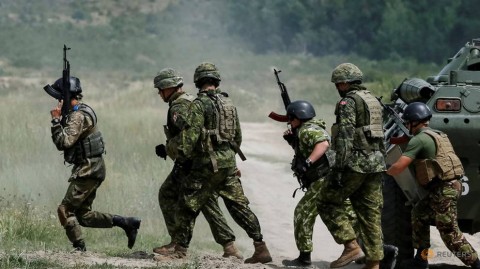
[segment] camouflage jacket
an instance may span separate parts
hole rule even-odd
[[[320,143],[324,141],[330,141],[330,136],[325,129],[325,121],[318,119],[311,119],[311,120],[304,122],[300,128],[298,129],[297,134],[299,142],[298,148],[299,154],[305,157],[303,158],[308,158],[311,153],[316,145],[316,144]]]
[[[351,85],[351,89],[347,95],[338,102],[336,106],[336,122],[332,128],[333,137],[333,143],[332,148],[336,154],[334,169],[341,170],[348,169],[360,173],[372,173],[385,171],[385,163],[383,139],[368,139],[367,143],[378,148],[369,153],[354,148],[355,132],[360,122],[369,122],[368,110],[357,111],[357,105],[354,99],[350,96],[352,91],[363,91],[367,89],[361,85]],[[333,131],[334,127],[337,131]]]
[[[182,162],[186,159],[178,150],[178,148],[181,143],[181,137],[180,132],[188,126],[187,121],[187,117],[189,108],[191,103],[196,97],[184,92],[177,92],[172,95],[169,101],[169,109],[167,115],[167,123],[164,127],[165,134],[167,139],[166,144],[166,148],[168,156],[174,160]]]
[[[74,146],[82,137],[85,133],[90,131],[94,126],[92,119],[81,111],[74,108],[66,117],[65,126],[63,126],[59,123],[55,124],[51,127],[52,139],[58,150],[64,151]],[[72,172],[69,181],[79,178],[85,177],[97,179],[101,181],[105,180],[105,164],[102,156],[101,155],[97,157],[88,158],[88,161],[76,164],[73,165]]]
[[[229,168],[236,167],[236,162],[235,155],[236,153],[229,143],[225,142],[220,143],[213,141],[213,153],[209,151],[205,144],[206,136],[205,129],[213,129],[216,125],[218,115],[216,105],[208,94],[218,94],[223,93],[218,87],[216,90],[207,92],[200,92],[197,98],[192,102],[189,110],[187,122],[188,126],[182,133],[182,143],[178,148],[186,158],[192,159],[193,164],[192,168],[199,168],[208,166],[213,168],[212,159],[216,160],[216,164],[218,168]],[[235,114],[236,119],[235,134],[234,140],[239,147],[242,139],[241,129],[237,114]]]

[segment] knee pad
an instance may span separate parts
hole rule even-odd
[[[66,222],[64,226],[66,228],[72,228],[80,224],[79,223],[79,222],[75,216],[71,216],[66,219]]]
[[[57,213],[60,223],[64,228],[67,222],[67,209],[66,205],[62,205],[64,204],[60,205],[59,205],[57,209]]]

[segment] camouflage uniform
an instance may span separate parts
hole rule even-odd
[[[318,214],[316,204],[323,182],[323,177],[312,178],[312,181],[306,185],[306,192],[295,208],[294,215],[294,233],[297,249],[301,252],[312,252],[313,248],[312,238],[315,221]],[[326,141],[330,141],[330,137],[325,129],[325,123],[321,120],[312,119],[302,123],[301,127],[296,132],[298,138],[296,144],[299,146],[294,145],[295,155],[301,155],[303,160],[310,155],[316,144]],[[291,163],[295,163],[294,159]]]
[[[176,215],[177,228],[175,240],[183,247],[188,248],[192,236],[195,220],[200,210],[204,208],[213,193],[218,193],[223,199],[227,209],[235,221],[245,230],[249,237],[257,241],[261,241],[263,237],[261,233],[260,225],[257,218],[248,206],[249,202],[243,191],[236,167],[235,153],[230,143],[224,142],[212,141],[205,143],[208,136],[204,133],[204,129],[215,129],[216,108],[209,96],[222,93],[218,88],[213,92],[200,92],[190,107],[188,123],[189,127],[182,132],[182,144],[177,148],[184,156],[192,160],[192,170],[188,177],[181,182],[181,192]],[[234,142],[239,146],[242,139],[240,125],[237,117],[235,116],[236,121]]]
[[[336,110],[336,122],[332,128],[333,140],[333,150],[337,153],[332,173],[328,177],[328,182],[321,192],[318,208],[322,219],[337,243],[342,244],[357,238],[354,228],[346,213],[344,202],[348,197],[356,214],[367,260],[378,261],[383,259],[383,239],[381,227],[381,210],[383,205],[382,188],[382,173],[385,169],[383,138],[379,137],[370,137],[363,133],[363,127],[372,124],[367,106],[359,94],[363,94],[368,98],[372,96],[361,84],[351,84],[346,96],[337,103]],[[381,124],[381,116],[377,121]]]
[[[113,227],[113,215],[96,211],[92,211],[92,204],[96,196],[96,192],[105,178],[106,174],[105,164],[103,159],[102,154],[82,160],[76,159],[73,163],[72,173],[69,179],[70,184],[64,197],[58,209],[59,220],[64,227],[69,240],[73,243],[83,241],[80,225],[85,227],[108,228]],[[60,123],[56,123],[51,127],[52,139],[58,150],[69,151],[90,133],[95,130],[93,119],[86,113],[82,110],[78,108],[82,105],[77,105],[67,116],[64,127]]]
[[[180,186],[183,182],[188,182],[187,176],[190,171],[191,162],[188,160],[179,156],[177,150],[179,135],[181,131],[186,127],[186,117],[189,105],[195,97],[183,92],[176,92],[169,98],[169,106],[168,117],[166,129],[167,141],[166,146],[168,155],[176,160],[171,172],[161,186],[158,197],[160,206],[164,217],[168,232],[172,239],[175,238],[175,229],[176,225],[175,216],[176,205],[179,198]],[[229,242],[235,241],[235,235],[228,225],[218,204],[217,199],[218,195],[212,195],[201,210],[209,224],[216,242],[222,246]],[[191,223],[190,229],[193,230],[194,223]]]
[[[449,250],[461,260],[465,265],[471,265],[478,259],[478,255],[472,246],[466,239],[458,227],[457,218],[457,203],[460,196],[462,187],[460,181],[456,179],[449,181],[444,181],[435,179],[427,185],[429,194],[415,205],[412,211],[412,233],[413,247],[419,249],[426,249],[430,248],[430,227],[431,223],[435,223],[443,241]],[[423,132],[426,130],[433,130],[429,128],[422,128],[409,142],[407,147],[403,155],[415,160],[424,159],[435,159],[437,150],[437,147],[432,137]]]

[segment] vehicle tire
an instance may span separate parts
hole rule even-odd
[[[397,185],[393,177],[384,174],[383,183],[383,190],[384,204],[382,212],[382,229],[384,237],[384,243],[394,245],[400,249],[397,258],[397,269],[403,260],[413,258],[414,251],[412,244],[412,238],[411,215],[412,206],[406,205],[407,200],[401,189]]]

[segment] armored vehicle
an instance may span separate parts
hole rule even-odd
[[[399,87],[393,90],[391,98],[392,103],[387,106],[389,113],[385,118],[384,122],[387,150],[387,165],[397,161],[407,143],[394,144],[395,138],[403,136],[405,131],[398,122],[398,117],[409,103],[416,102],[422,102],[429,106],[433,114],[430,123],[431,127],[445,132],[449,137],[456,153],[460,158],[465,170],[465,176],[461,179],[463,188],[458,207],[458,222],[461,230],[465,233],[474,234],[480,230],[480,175],[480,39],[473,39],[458,51],[447,63],[439,73],[426,79],[414,78],[404,80]],[[386,176],[384,188],[384,206],[382,221],[385,242],[399,247],[399,260],[413,257],[413,249],[411,245],[411,218],[410,213],[412,206],[425,194],[425,190],[417,184],[412,172],[408,170],[394,178]]]

